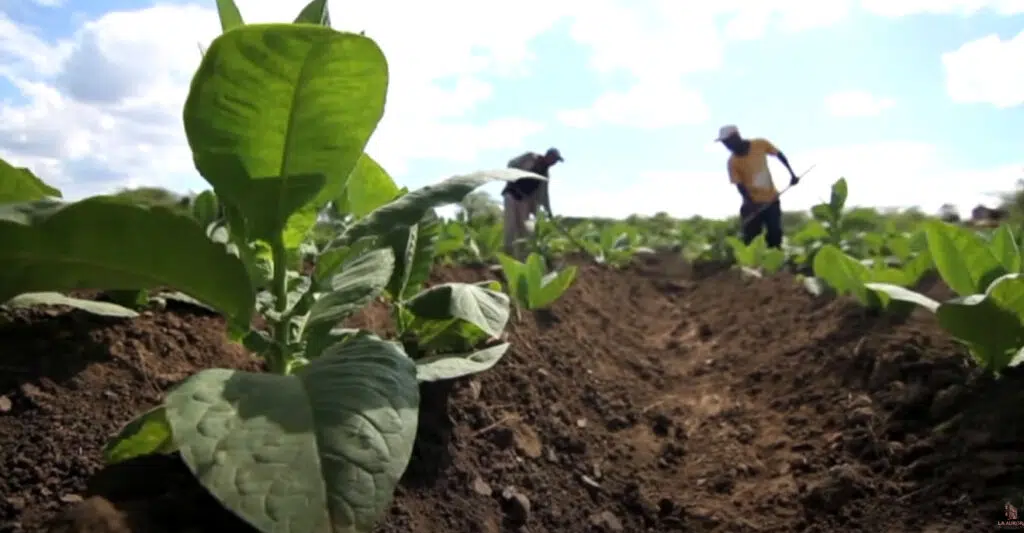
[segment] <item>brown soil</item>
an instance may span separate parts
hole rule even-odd
[[[622,271],[582,265],[576,286],[547,313],[528,313],[510,328],[513,348],[495,369],[470,379],[424,387],[421,429],[414,458],[379,533],[491,532],[796,532],[949,533],[996,530],[1006,502],[1019,505],[1024,478],[1024,452],[1020,452],[1022,388],[1019,373],[997,381],[970,370],[964,352],[939,329],[933,317],[918,313],[903,321],[869,317],[845,301],[814,300],[791,278],[743,279],[732,270],[690,268],[659,256]],[[223,321],[188,309],[174,308],[124,323],[56,309],[16,313],[0,333],[0,532],[247,533],[251,531],[214,503],[174,458],[152,458],[101,471],[100,449],[106,438],[188,373],[211,366],[257,369],[242,350],[223,341]],[[462,268],[437,271],[435,281],[473,281],[492,276],[488,270]],[[357,323],[380,331],[390,328],[383,308],[366,311]]]

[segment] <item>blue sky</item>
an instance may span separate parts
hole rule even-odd
[[[830,0],[788,0],[767,4],[741,0],[717,7],[658,0],[526,0],[513,6],[481,6],[468,0],[439,0],[428,7],[406,0],[332,3],[335,19],[378,40],[390,60],[392,78],[386,115],[368,149],[404,185],[418,187],[461,172],[501,166],[520,152],[558,146],[568,161],[552,171],[552,207],[562,214],[620,216],[666,211],[675,215],[728,215],[738,210],[738,196],[725,177],[725,150],[711,142],[721,124],[735,123],[745,135],[768,137],[788,155],[798,173],[813,163],[816,170],[783,198],[786,209],[803,209],[827,196],[829,184],[841,175],[850,181],[851,201],[860,205],[937,207],[946,201],[967,209],[1024,178],[1024,4],[1019,0]],[[179,115],[189,76],[199,61],[197,42],[210,42],[218,29],[213,0],[199,4],[65,0],[3,0],[0,9],[0,156],[28,166],[75,198],[127,186],[158,185],[185,192],[205,186],[191,169]],[[238,1],[249,21],[285,20],[295,15],[303,2]],[[785,182],[785,170],[773,164],[777,182]]]

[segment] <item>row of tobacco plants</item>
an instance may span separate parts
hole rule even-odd
[[[825,241],[808,250],[814,276],[803,279],[807,289],[816,294],[828,293],[849,295],[871,311],[905,315],[917,307],[932,311],[943,329],[967,347],[970,354],[980,366],[997,374],[1022,362],[1024,350],[1024,267],[1019,240],[1006,224],[990,232],[983,232],[933,219],[925,221],[915,233],[906,235],[877,236],[875,256],[860,260],[853,256],[841,237],[847,189],[845,180],[840,180],[833,185],[830,201],[816,206],[812,213],[824,223]],[[936,271],[957,297],[941,303],[915,290],[926,274]]]
[[[503,339],[512,303],[497,282],[443,284],[424,289],[441,225],[433,208],[455,202],[488,181],[542,177],[505,169],[454,177],[414,192],[402,189],[363,151],[384,112],[389,75],[386,58],[372,38],[331,29],[325,0],[314,0],[289,24],[246,25],[232,1],[217,2],[224,32],[205,50],[184,105],[183,120],[196,168],[213,189],[193,198],[189,214],[161,207],[145,207],[108,195],[65,203],[58,192],[25,169],[0,162],[0,237],[4,267],[0,272],[0,300],[6,307],[63,303],[95,313],[131,317],[138,305],[162,298],[181,298],[212,308],[226,317],[231,338],[265,359],[267,374],[208,368],[188,378],[167,394],[164,402],[125,426],[104,450],[107,461],[118,462],[148,454],[178,453],[200,482],[226,507],[263,532],[371,531],[386,508],[409,461],[417,428],[420,382],[455,378],[491,368],[510,347]],[[573,271],[545,275],[537,258],[505,264],[516,300],[529,308],[549,304],[572,282]],[[382,296],[390,304],[400,340],[383,339],[370,332],[338,327],[345,318]],[[327,205],[342,216],[331,241],[318,246],[309,234]],[[116,303],[78,300],[66,294],[79,288],[108,290]]]

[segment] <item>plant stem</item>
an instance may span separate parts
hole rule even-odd
[[[271,243],[273,267],[273,276],[272,289],[275,299],[275,309],[279,318],[273,322],[273,335],[274,339],[273,360],[269,362],[273,373],[286,373],[288,368],[286,352],[290,343],[290,324],[286,313],[288,306],[287,268],[287,252],[282,239],[278,237]]]
[[[393,309],[393,319],[395,323],[398,336],[401,337],[406,331],[408,327],[406,323],[404,314],[402,312],[404,308],[401,303],[395,302]]]

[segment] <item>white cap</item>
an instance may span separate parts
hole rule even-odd
[[[729,137],[735,134],[738,135],[739,133],[737,126],[733,125],[725,125],[720,128],[718,136],[715,140],[720,142]]]

